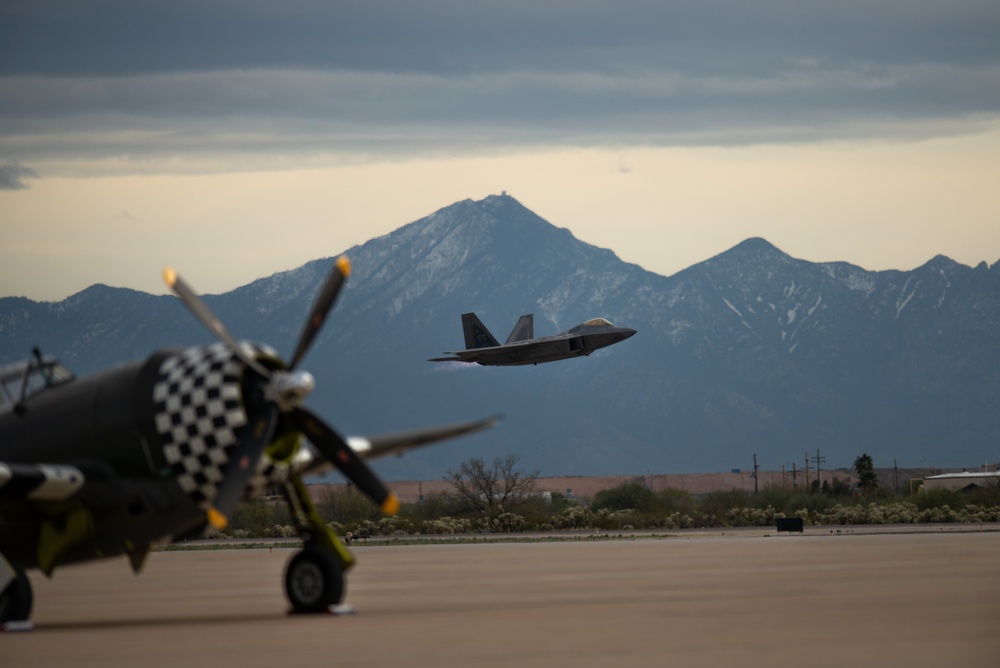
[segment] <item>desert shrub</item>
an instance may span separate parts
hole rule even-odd
[[[919,510],[915,504],[903,502],[894,502],[896,503],[874,504],[867,505],[868,520],[867,524],[899,524],[916,523],[919,519]]]
[[[376,522],[377,530],[377,535],[383,536],[407,534],[415,532],[415,528],[408,519],[398,515],[382,517]]]
[[[620,530],[624,529],[626,525],[633,526],[639,521],[641,516],[635,510],[631,509],[612,510],[607,508],[602,508],[593,513],[589,525],[590,527],[606,530]]]
[[[968,504],[963,510],[965,518],[963,521],[984,523],[985,522],[1000,522],[1000,505],[987,506],[983,506],[972,504]]]
[[[481,531],[492,533],[510,533],[524,531],[527,526],[527,522],[523,516],[513,513],[504,512],[494,517],[483,517],[479,526]]]
[[[263,537],[270,538],[289,538],[298,536],[298,532],[294,526],[290,525],[275,525],[265,530]]]
[[[864,508],[856,505],[847,505],[837,504],[821,515],[820,523],[825,524],[854,525],[864,524],[865,512]]]
[[[425,520],[421,525],[421,532],[425,534],[447,534],[468,533],[472,531],[472,521],[464,518],[454,518],[446,516],[436,519]]]
[[[769,506],[763,509],[750,507],[732,508],[726,513],[724,526],[739,527],[745,527],[766,526],[775,523],[776,514],[773,508]]]
[[[580,529],[589,527],[592,515],[590,509],[583,506],[571,506],[566,508],[559,514],[553,516],[552,523],[556,529]]]
[[[356,538],[361,538],[375,536],[385,536],[409,533],[410,525],[396,516],[384,517],[377,520],[365,520],[352,526],[351,524],[344,525],[347,530],[352,532]]]
[[[731,509],[738,508],[752,507],[752,495],[741,490],[733,490],[712,492],[701,499],[698,505],[698,516],[702,526],[711,527],[719,527],[726,526],[726,517]]]
[[[958,513],[949,506],[944,504],[944,506],[927,508],[922,511],[920,515],[920,522],[925,523],[953,523],[959,521]]]
[[[819,515],[827,512],[836,505],[832,498],[828,496],[817,494],[812,494],[805,492],[798,492],[790,502],[793,506],[799,509],[795,514],[800,516],[803,510],[813,514]]]

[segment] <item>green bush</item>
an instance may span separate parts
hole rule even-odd
[[[275,526],[290,524],[290,518],[286,503],[268,501],[262,498],[255,498],[241,504],[232,515],[226,534],[235,537],[262,537]],[[241,533],[237,536],[237,532]]]
[[[596,494],[591,505],[591,509],[596,512],[605,509],[611,511],[634,510],[644,513],[657,510],[659,506],[657,496],[641,481],[635,480],[623,483],[608,489],[602,490]]]
[[[936,488],[916,495],[911,498],[916,505],[921,511],[925,511],[945,507],[961,507],[966,504],[960,492],[943,488]]]
[[[329,487],[321,493],[315,504],[317,510],[324,521],[347,525],[360,523],[366,520],[377,520],[381,513],[378,507],[365,495],[350,487]]]
[[[993,507],[1000,507],[1000,486],[992,486],[988,487],[977,487],[966,493],[965,499],[968,505],[974,505],[988,508]]]
[[[688,491],[669,488],[656,493],[657,506],[659,511],[669,514],[678,513],[689,513],[693,512],[695,505],[693,497]]]

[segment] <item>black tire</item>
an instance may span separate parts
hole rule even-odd
[[[327,551],[314,547],[306,547],[292,558],[288,564],[285,574],[285,593],[295,612],[304,613],[316,613],[328,611],[329,607],[340,603],[344,593],[344,579],[343,574],[334,556]]]
[[[5,623],[9,621],[25,621],[29,619],[33,602],[33,595],[29,579],[23,571],[18,569],[15,578],[0,595],[0,623]]]

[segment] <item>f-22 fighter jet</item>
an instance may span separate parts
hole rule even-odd
[[[502,346],[474,313],[467,313],[462,315],[466,350],[444,353],[455,357],[432,358],[427,361],[453,361],[492,366],[510,366],[536,364],[589,355],[596,350],[624,340],[635,334],[636,330],[624,327],[617,327],[604,318],[594,318],[558,334],[537,338],[533,338],[533,314],[522,315]]]

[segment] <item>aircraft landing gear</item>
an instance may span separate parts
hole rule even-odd
[[[0,594],[0,624],[17,621],[25,621],[29,619],[32,607],[33,597],[30,582],[24,571],[17,568],[15,572],[15,577]]]
[[[311,546],[307,546],[293,557],[286,568],[285,577],[285,589],[286,595],[295,612],[304,613],[313,613],[324,612],[341,602],[344,592],[344,575],[333,554],[328,550]]]
[[[320,516],[310,498],[308,492],[298,476],[291,476],[284,486],[285,496],[291,510],[291,518],[299,533],[304,538],[305,547],[292,558],[286,567],[284,583],[286,595],[296,613],[316,613],[327,612],[342,602],[345,589],[345,573],[354,563],[354,558]]]

